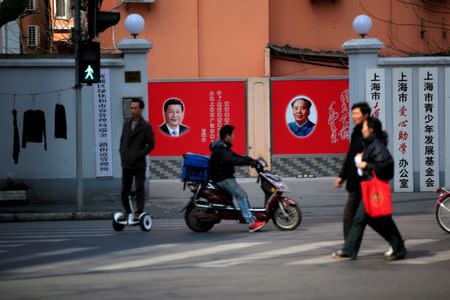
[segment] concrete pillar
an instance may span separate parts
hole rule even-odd
[[[140,97],[148,105],[148,81],[147,68],[148,62],[147,55],[152,47],[152,43],[144,39],[124,39],[119,43],[118,48],[123,52],[125,65],[123,77],[124,87],[122,90],[122,98]],[[148,108],[146,107],[143,113],[143,117],[148,120]]]
[[[349,85],[350,107],[357,102],[366,101],[365,88],[366,69],[371,68],[376,68],[378,64],[378,54],[381,49],[384,48],[384,43],[375,38],[361,39],[353,39],[345,42],[342,47],[348,55],[349,59]]]
[[[124,58],[124,67],[122,77],[123,78],[122,98],[140,98],[145,102],[146,106],[142,114],[145,120],[149,121],[148,92],[148,76],[147,71],[148,59],[147,55],[152,47],[152,43],[144,39],[124,39],[119,43],[118,48],[123,52]],[[147,155],[147,168],[146,177],[150,179],[150,159]]]

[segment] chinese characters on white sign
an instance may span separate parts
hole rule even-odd
[[[394,171],[394,191],[399,192],[413,192],[413,160],[412,109],[412,91],[411,87],[412,79],[412,70],[404,68],[394,68],[392,73],[393,75],[392,87],[393,95],[393,151],[395,164]]]
[[[439,176],[438,127],[438,68],[419,68],[418,77],[419,130],[420,140],[419,144],[420,150],[420,191],[434,191],[439,185]]]
[[[95,136],[96,158],[96,177],[112,177],[113,173],[112,163],[111,122],[110,93],[110,69],[101,69],[100,83],[94,85],[94,102],[95,124]]]
[[[366,98],[372,109],[372,116],[377,117],[385,126],[385,103],[386,99],[385,94],[385,69],[366,69]]]

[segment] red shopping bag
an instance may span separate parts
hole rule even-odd
[[[392,204],[391,189],[390,185],[387,181],[383,181],[377,178],[374,171],[373,176],[371,180],[361,182],[362,195],[364,207],[367,214],[372,217],[378,217],[390,215],[392,214]]]

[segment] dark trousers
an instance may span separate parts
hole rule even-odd
[[[365,212],[363,202],[361,201],[355,214],[351,228],[344,244],[343,251],[345,252],[353,258],[356,258],[358,254],[366,225],[368,224],[387,241],[388,241],[393,249],[394,254],[405,254],[406,251],[403,240],[400,233],[391,216],[389,216],[374,218],[369,217]]]
[[[362,196],[361,191],[349,191],[349,194],[347,202],[345,206],[343,217],[343,227],[344,239],[345,241],[347,237],[349,232],[352,225],[353,220],[360,203],[361,203]]]
[[[362,202],[362,194],[360,190],[355,191],[350,191],[349,193],[348,200],[345,206],[343,220],[344,240],[346,240],[352,226],[354,218],[359,207]],[[379,231],[382,230],[380,226],[373,226],[372,222],[369,222],[369,226],[375,231],[381,235],[384,235]]]
[[[126,213],[131,213],[131,208],[129,202],[129,197],[133,181],[133,177],[135,180],[136,202],[137,209],[135,213],[141,213],[144,211],[145,203],[145,189],[144,185],[145,181],[145,168],[140,169],[134,169],[122,168],[122,189],[121,198],[123,207]]]

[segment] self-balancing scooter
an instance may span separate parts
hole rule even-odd
[[[129,202],[132,213],[128,215],[128,219],[124,221],[118,221],[123,216],[123,212],[118,212],[114,214],[114,217],[112,223],[113,227],[115,231],[122,231],[125,226],[135,226],[140,225],[141,231],[150,231],[152,224],[152,218],[148,213],[144,212],[140,214],[138,220],[135,220],[134,217],[135,211],[133,203],[136,196],[136,192],[131,192],[129,196]]]

